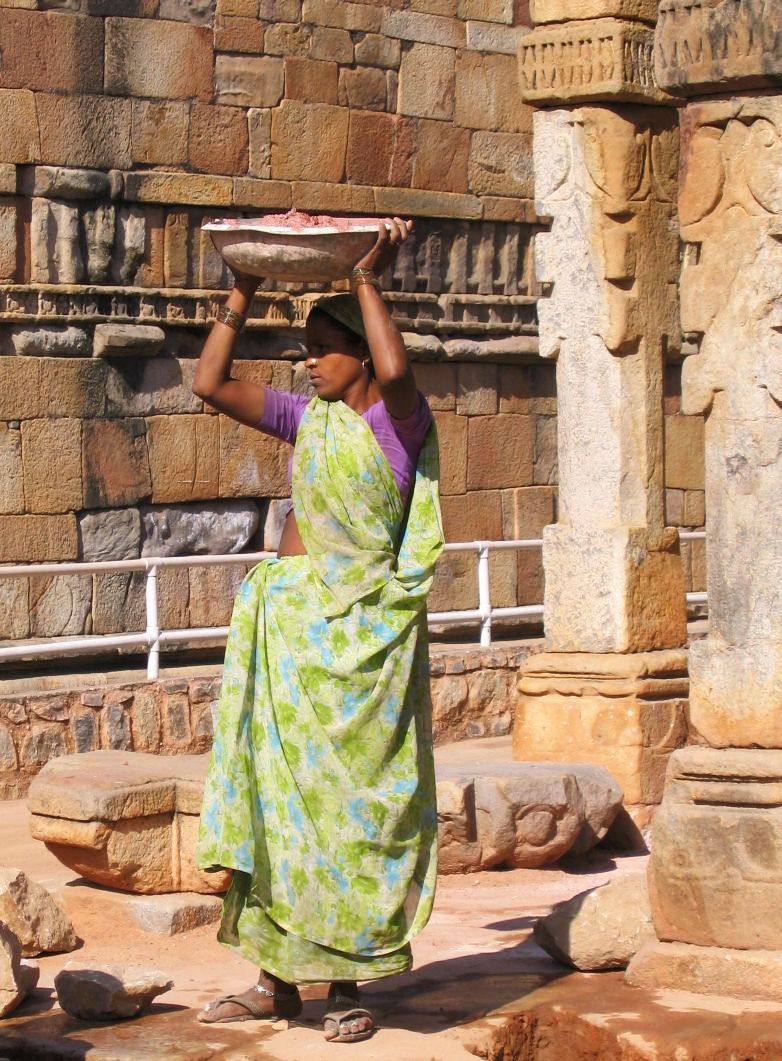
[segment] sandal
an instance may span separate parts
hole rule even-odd
[[[294,1019],[302,1013],[303,1005],[297,987],[291,992],[277,992],[268,990],[260,984],[256,984],[247,991],[241,994],[222,996],[211,1003],[196,1016],[199,1021],[208,1024],[241,1022],[251,1020],[266,1020],[273,1021]],[[223,1017],[216,1016],[216,1011],[225,1003],[239,1004],[246,1012]],[[270,1012],[264,999],[273,999],[273,1006]]]
[[[338,995],[328,997],[327,1008],[322,1021],[325,1033],[327,1022],[333,1022],[336,1026],[337,1034],[332,1037],[326,1036],[327,1041],[337,1043],[351,1043],[363,1041],[371,1038],[376,1030],[372,1013],[368,1010],[357,1005],[357,999]],[[350,1023],[358,1019],[369,1019],[370,1026],[361,1031],[349,1031]],[[343,1024],[348,1026],[343,1030]],[[339,1006],[346,1007],[338,1010]]]

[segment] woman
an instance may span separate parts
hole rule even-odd
[[[298,983],[330,982],[324,1029],[327,1040],[353,1042],[373,1034],[372,1013],[361,1007],[356,981],[378,979],[410,968],[410,938],[427,923],[436,879],[436,819],[425,602],[443,540],[438,501],[436,440],[430,409],[415,385],[402,339],[381,297],[378,279],[412,228],[397,217],[380,225],[377,243],[352,271],[352,294],[318,299],[306,322],[307,368],[316,396],[313,400],[253,386],[230,377],[233,344],[258,282],[239,276],[200,357],[193,390],[205,401],[239,421],[295,443],[292,465],[292,509],[287,515],[277,559],[262,562],[246,578],[237,596],[227,648],[219,714],[203,810],[198,856],[200,867],[233,869],[233,881],[225,900],[219,939],[261,967],[259,981],[250,991],[216,1000],[198,1016],[204,1022],[293,1018],[302,1011]]]

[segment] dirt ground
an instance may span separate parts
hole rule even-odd
[[[28,835],[26,806],[20,802],[0,804],[0,856],[5,864],[20,867],[59,897],[66,907],[83,942],[78,952],[40,958],[41,977],[38,989],[11,1017],[0,1023],[0,1060],[85,1059],[92,1061],[252,1061],[331,1061],[344,1055],[359,1061],[462,1061],[477,1056],[499,1061],[532,1058],[560,1061],[657,1058],[684,1061],[718,1058],[782,1058],[782,1006],[738,1003],[678,994],[653,998],[625,985],[621,973],[579,975],[558,965],[535,946],[529,935],[535,919],[558,901],[644,864],[643,856],[613,858],[597,852],[579,865],[440,878],[434,915],[427,929],[414,941],[415,968],[411,973],[367,987],[365,999],[376,1015],[380,1029],[370,1042],[338,1047],[323,1040],[319,1026],[325,988],[306,988],[304,1016],[289,1026],[252,1023],[207,1027],[195,1022],[195,1011],[218,995],[244,989],[256,978],[249,964],[217,943],[213,925],[168,938],[142,931],[127,914],[127,897],[78,879]],[[59,1009],[53,989],[54,974],[71,959],[141,965],[162,969],[176,984],[142,1018],[99,1025],[72,1019]],[[763,1042],[765,1052],[747,1053],[750,1042]],[[740,1053],[714,1053],[734,1041]]]

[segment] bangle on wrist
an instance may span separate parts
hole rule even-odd
[[[350,279],[350,288],[353,295],[357,294],[358,288],[365,285],[370,285],[379,291],[381,286],[379,279],[373,271],[367,268],[357,267],[351,272]]]
[[[224,324],[237,332],[241,332],[246,324],[246,317],[222,304],[218,309],[215,315],[216,321]]]

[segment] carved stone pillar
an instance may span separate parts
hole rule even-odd
[[[764,94],[738,94],[689,104],[682,116],[683,146],[679,210],[685,253],[681,279],[682,327],[700,339],[699,353],[687,361],[682,385],[685,412],[705,414],[709,627],[708,639],[691,647],[691,724],[707,747],[684,749],[671,758],[664,801],[656,820],[649,882],[659,942],[640,951],[627,971],[630,983],[782,1001],[782,566],[779,508],[782,491],[782,98],[767,89],[782,80],[782,61],[774,44],[782,27],[782,4],[721,4],[709,10],[667,2],[658,45],[658,68],[673,91],[723,93],[725,86],[767,86]],[[698,57],[696,63],[683,63],[686,54]]]
[[[674,224],[679,125],[673,108],[654,105],[669,99],[654,82],[651,61],[653,8],[597,0],[578,21],[537,28],[523,40],[519,58],[525,100],[560,107],[535,114],[534,151],[537,210],[552,220],[550,232],[536,238],[536,270],[545,292],[539,304],[540,354],[557,360],[559,484],[559,522],[544,531],[546,653],[531,658],[522,666],[513,750],[516,758],[598,762],[614,772],[641,826],[660,799],[667,757],[684,741],[687,686],[685,592],[676,531],[664,524],[662,371],[666,352],[679,347],[680,331],[677,299],[678,235]],[[568,18],[568,0],[552,0],[536,5],[535,17]]]

